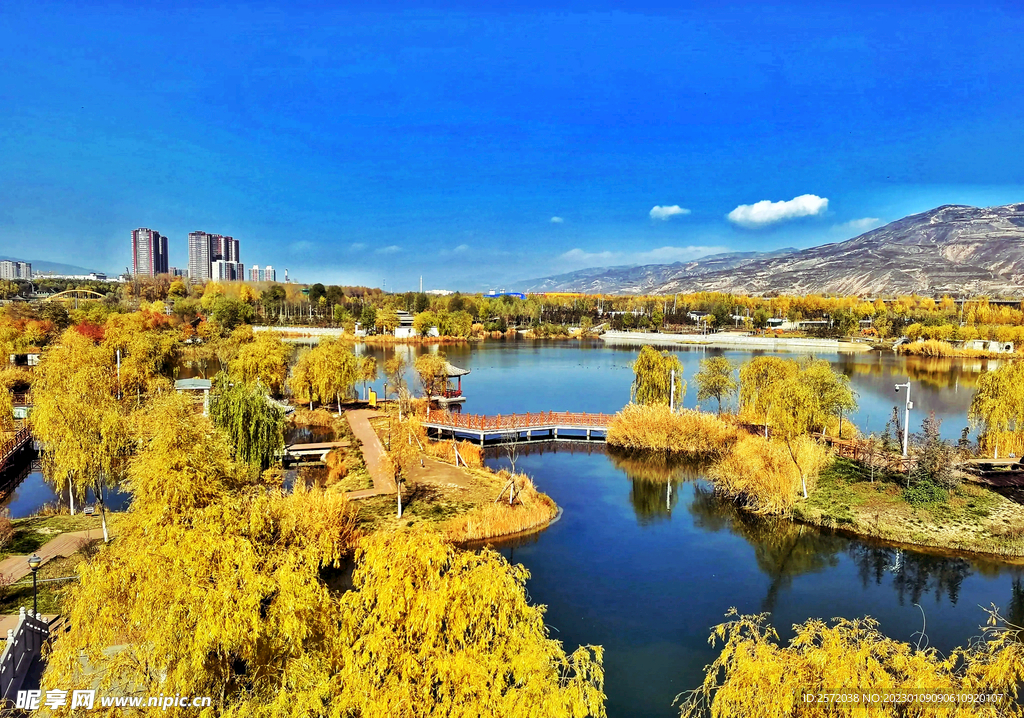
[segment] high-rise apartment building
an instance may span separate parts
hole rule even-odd
[[[188,238],[189,246],[189,257],[188,272],[190,280],[194,282],[203,282],[211,279],[211,260],[210,251],[211,247],[210,236],[201,231],[189,232]]]
[[[18,261],[4,260],[0,262],[0,280],[32,279],[32,274],[31,263]]]
[[[189,276],[192,281],[198,282],[213,279],[226,279],[218,274],[225,271],[238,273],[235,279],[244,279],[240,256],[239,241],[232,237],[206,233],[201,231],[197,231],[189,233]],[[223,267],[213,268],[215,262],[223,262],[234,266],[228,269]]]
[[[168,254],[167,237],[154,230],[147,228],[140,228],[132,231],[133,275],[153,276],[168,272]]]
[[[263,277],[264,281],[272,282],[276,282],[276,271],[271,265],[267,265],[263,271]]]
[[[256,282],[263,281],[263,273],[260,269],[258,265],[255,265],[250,268],[249,277],[249,281]]]

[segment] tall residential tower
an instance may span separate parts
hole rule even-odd
[[[132,231],[133,274],[151,276],[168,272],[168,254],[167,237],[154,230],[147,228],[140,228]]]

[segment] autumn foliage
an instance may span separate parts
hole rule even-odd
[[[992,718],[1024,714],[1016,699],[1024,674],[1024,648],[1018,627],[1005,625],[994,611],[980,640],[944,655],[936,649],[891,639],[880,632],[875,619],[811,619],[794,627],[794,637],[784,646],[776,630],[767,623],[769,614],[739,616],[734,609],[728,615],[730,620],[713,628],[711,644],[722,643],[721,654],[707,667],[704,683],[696,690],[677,696],[683,718],[777,716],[783,718],[881,718],[890,716],[960,718]],[[805,695],[837,694],[856,697],[861,700],[805,702]],[[862,696],[910,696],[908,700],[892,702],[863,700]],[[979,695],[1001,694],[1001,698],[990,703],[959,698]],[[939,697],[938,701],[911,700],[923,694]]]
[[[651,404],[645,405],[629,404],[613,418],[608,430],[607,440],[609,445],[632,450],[656,450],[696,458],[712,458],[722,455],[729,450],[739,437],[738,429],[714,415],[685,409],[672,413],[666,404]]]

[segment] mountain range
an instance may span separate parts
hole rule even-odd
[[[984,208],[959,205],[946,205],[900,219],[848,240],[804,249],[787,248],[768,252],[742,252],[711,255],[689,262],[640,266],[595,268],[526,281],[524,290],[534,292],[562,291],[619,294],[661,294],[681,292],[714,291],[759,295],[774,293],[804,294],[823,293],[867,295],[965,293],[998,296],[1024,296],[1024,203]]]

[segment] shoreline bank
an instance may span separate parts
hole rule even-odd
[[[633,346],[647,344],[661,346],[672,345],[717,348],[757,349],[781,351],[811,352],[826,352],[831,353],[873,351],[870,345],[857,342],[846,342],[833,339],[827,339],[792,337],[761,337],[723,332],[714,334],[675,334],[609,331],[599,336],[602,340],[611,345],[624,345]]]

